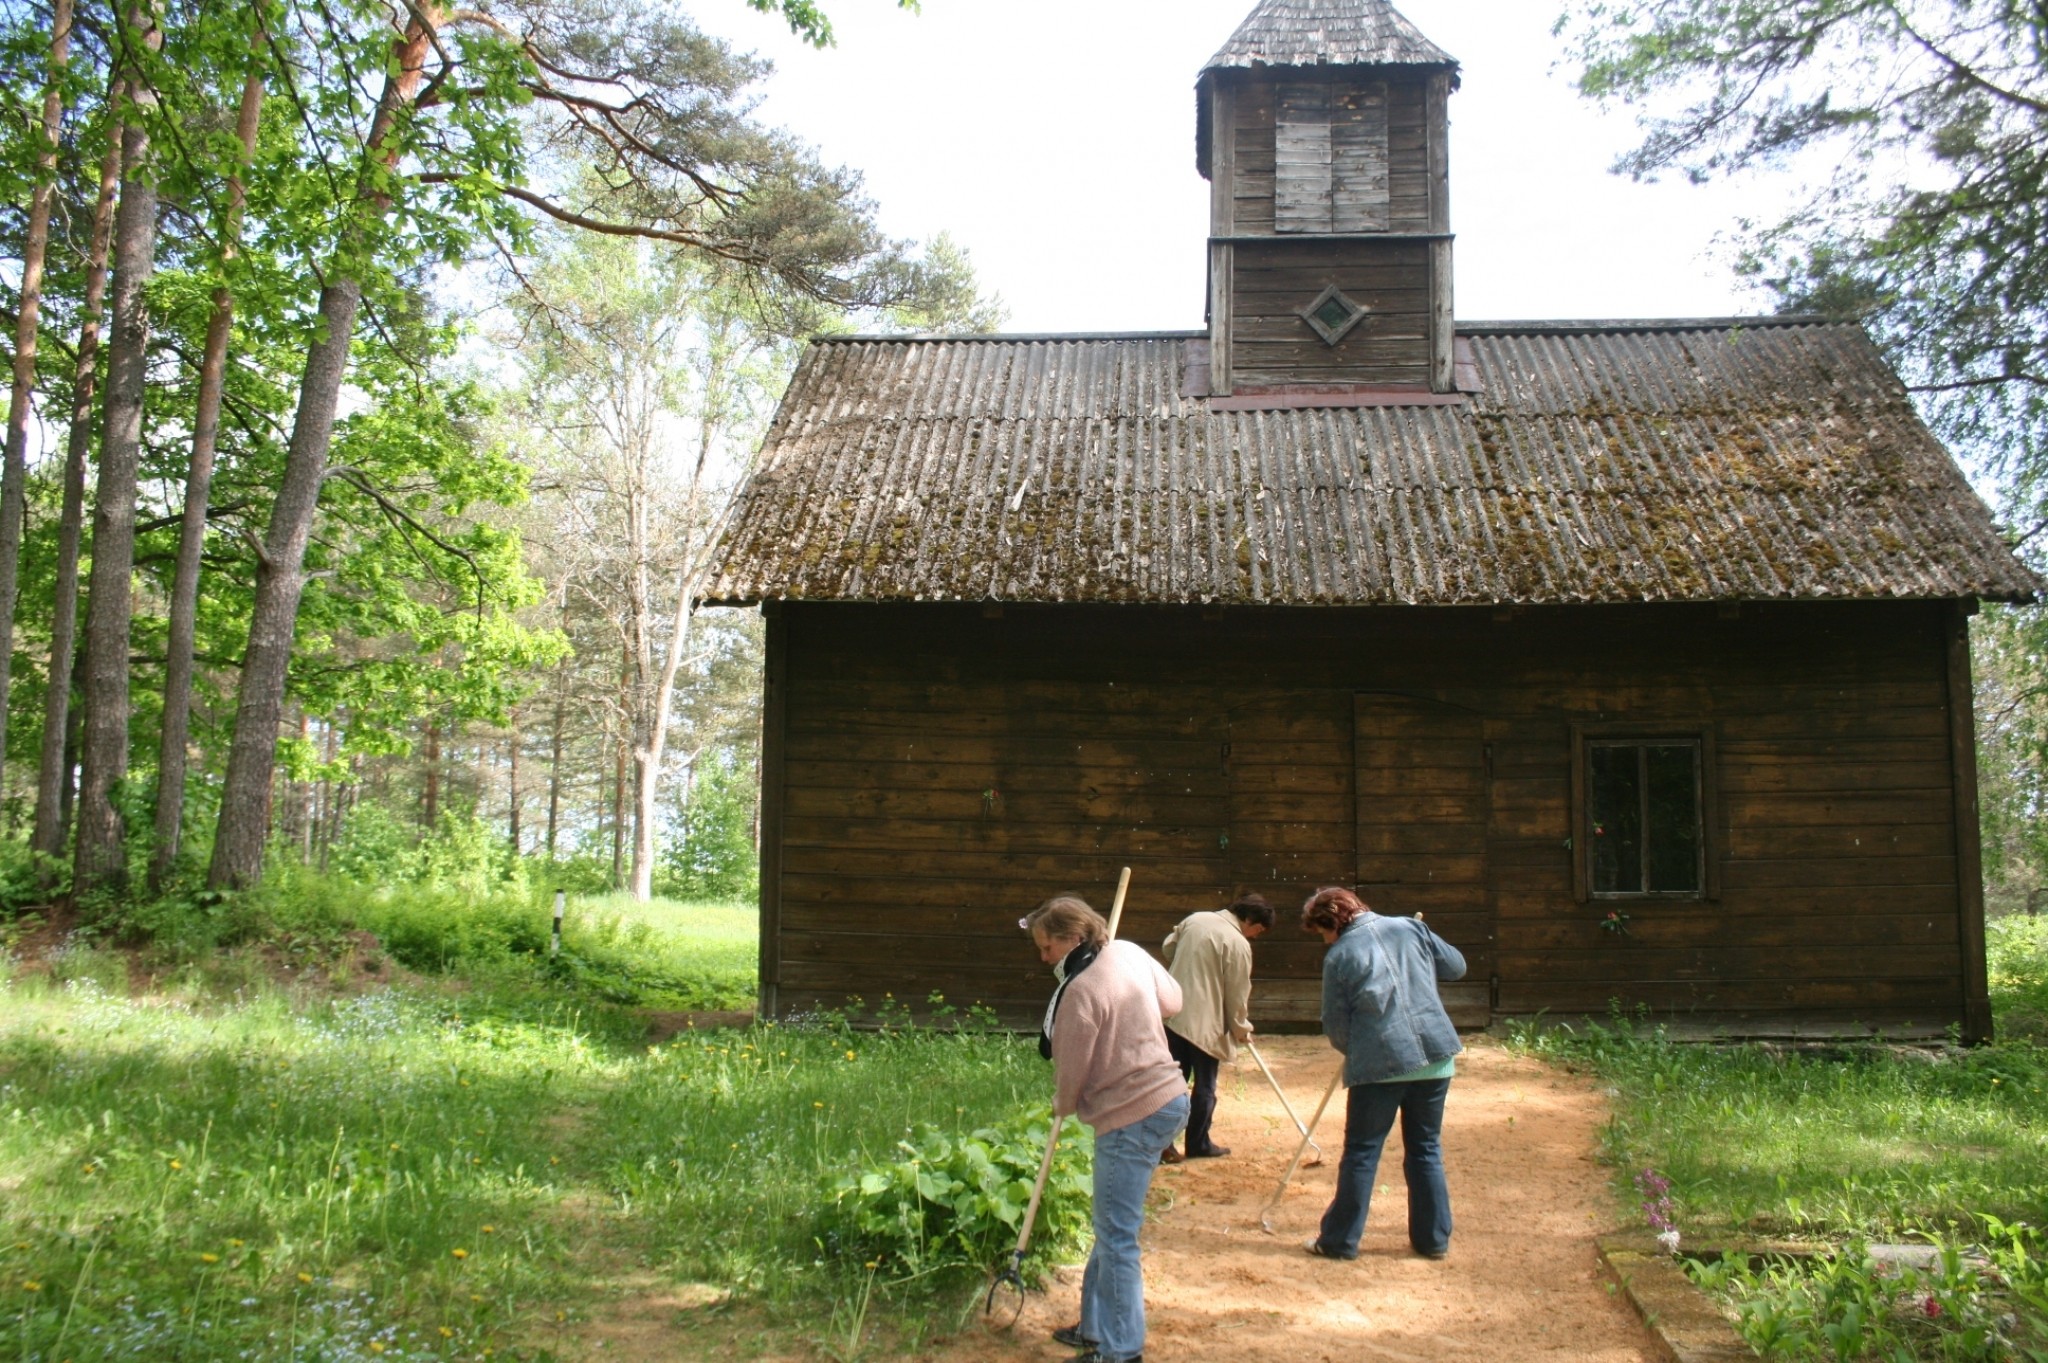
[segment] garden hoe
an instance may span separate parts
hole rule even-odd
[[[1311,1137],[1310,1128],[1304,1125],[1292,1107],[1287,1096],[1263,1058],[1255,1044],[1247,1039],[1246,1044],[1248,1049],[1274,1090],[1289,1118],[1314,1152],[1313,1157],[1307,1160],[1306,1164],[1311,1166],[1320,1165],[1323,1159],[1323,1150]]]
[[[1302,1162],[1304,1154],[1312,1141],[1312,1132],[1319,1123],[1328,1104],[1342,1083],[1344,1072],[1341,1061],[1307,1127],[1303,1131],[1303,1138],[1293,1158],[1278,1184],[1271,1200],[1261,1211],[1260,1226],[1267,1234],[1275,1233],[1270,1218],[1284,1197],[1287,1186]]]
[[[1005,1299],[1004,1315],[1000,1328],[1012,1328],[1021,1316],[1025,1298],[1022,1268],[1035,1220],[1047,1183],[1064,1118],[1056,1116],[1048,1134],[1046,1147],[1017,1241],[1008,1266],[997,1271],[992,1278],[984,1304],[984,1316],[994,1318],[996,1297],[1000,1291]],[[1117,933],[1131,874],[1130,867],[1123,867],[1108,921],[1108,934],[1113,941]]]

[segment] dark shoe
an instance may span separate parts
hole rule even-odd
[[[1448,1258],[1448,1247],[1436,1250],[1417,1249],[1416,1253],[1421,1257],[1434,1261],[1441,1261]]]
[[[1079,1321],[1071,1325],[1064,1326],[1054,1330],[1051,1335],[1053,1341],[1064,1346],[1080,1349],[1085,1351],[1095,1349],[1098,1342],[1088,1338],[1081,1333]]]
[[[1310,1256],[1342,1261],[1352,1261],[1357,1257],[1355,1253],[1342,1253],[1325,1245],[1318,1240],[1312,1239],[1305,1244],[1304,1249]]]
[[[1231,1152],[1230,1148],[1217,1145],[1211,1145],[1206,1148],[1198,1150],[1190,1148],[1186,1153],[1186,1158],[1193,1159],[1220,1158],[1229,1156]]]
[[[1112,1363],[1100,1351],[1098,1346],[1092,1344],[1069,1359],[1067,1363]],[[1118,1360],[1117,1363],[1142,1363],[1143,1355],[1131,1355],[1126,1360]]]
[[[1160,1164],[1181,1164],[1185,1157],[1178,1148],[1169,1145],[1160,1153]]]

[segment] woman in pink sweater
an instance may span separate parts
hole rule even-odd
[[[1181,988],[1149,954],[1133,943],[1110,941],[1106,922],[1079,897],[1063,896],[1048,900],[1024,920],[1043,961],[1052,966],[1058,983],[1047,1009],[1039,1046],[1055,1067],[1054,1113],[1075,1116],[1095,1129],[1093,1219],[1095,1241],[1083,1278],[1080,1321],[1053,1333],[1056,1341],[1079,1349],[1071,1363],[1135,1363],[1142,1358],[1145,1330],[1139,1234],[1153,1169],[1188,1121],[1189,1101],[1184,1078],[1166,1046],[1164,1021],[1182,1008]]]

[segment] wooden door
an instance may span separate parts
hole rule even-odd
[[[1462,1027],[1481,1027],[1490,1022],[1493,927],[1486,861],[1489,795],[1482,719],[1473,711],[1431,699],[1383,693],[1358,693],[1354,698],[1357,882],[1361,894],[1377,913],[1424,916],[1431,927],[1466,956],[1468,972],[1464,980],[1442,986],[1442,997],[1454,1021]]]

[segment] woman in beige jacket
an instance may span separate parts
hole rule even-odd
[[[1200,912],[1184,919],[1162,943],[1161,954],[1183,994],[1183,1008],[1167,1022],[1167,1044],[1185,1079],[1194,1083],[1185,1141],[1187,1158],[1222,1157],[1231,1152],[1210,1139],[1220,1062],[1234,1058],[1236,1044],[1249,1039],[1253,1029],[1248,1014],[1252,957],[1250,942],[1272,926],[1275,911],[1263,897],[1253,892],[1240,898],[1226,910]],[[1183,1157],[1171,1145],[1162,1154],[1163,1162],[1174,1163]]]

